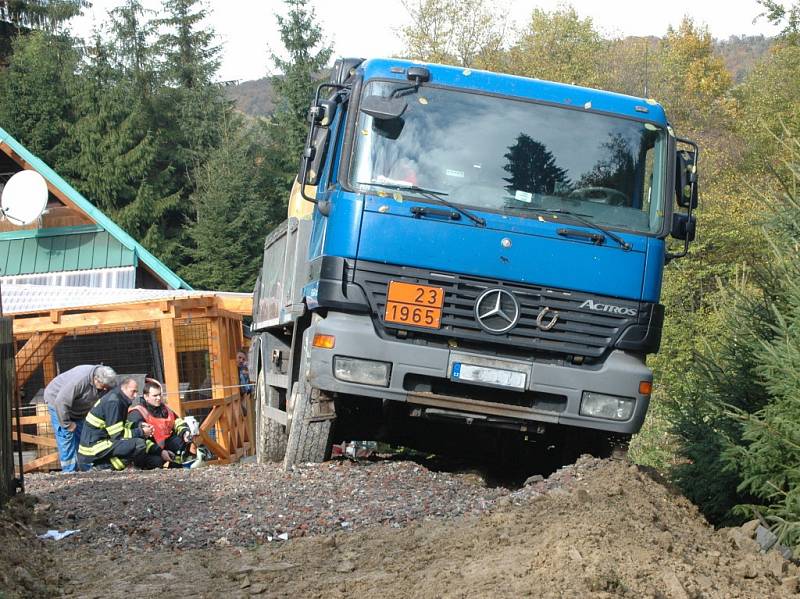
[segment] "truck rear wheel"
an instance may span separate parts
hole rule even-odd
[[[287,469],[294,465],[309,462],[316,463],[322,462],[330,458],[335,415],[332,411],[333,404],[331,400],[326,400],[308,384],[305,378],[306,363],[309,345],[306,333],[303,344],[299,380],[293,385],[290,406],[291,413],[288,440],[283,466]]]
[[[285,426],[269,417],[264,407],[270,407],[281,410],[279,389],[266,385],[264,370],[259,370],[255,393],[256,415],[256,455],[258,463],[264,463],[280,461],[285,457],[288,436]]]

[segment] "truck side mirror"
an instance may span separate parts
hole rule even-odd
[[[303,153],[301,161],[301,177],[303,174],[305,168],[305,185],[317,186],[319,179],[319,175],[326,153],[328,142],[329,130],[326,126],[316,128],[310,145],[306,147]]]
[[[398,119],[402,116],[407,107],[407,103],[403,99],[371,95],[372,96],[366,96],[361,100],[360,111],[372,117],[378,121],[382,121]]]
[[[329,127],[335,115],[339,99],[338,92],[344,86],[333,83],[322,83],[317,88],[313,102],[308,114],[310,126],[302,156],[298,178],[301,197],[307,201],[317,204],[321,211],[324,211],[316,198],[306,193],[306,185],[314,186],[318,184],[319,173],[326,156],[329,134]],[[322,90],[328,88],[332,88],[338,91],[329,99],[324,99],[320,97]]]
[[[670,234],[673,238],[689,242],[694,241],[696,230],[696,217],[693,215],[678,213],[673,213],[672,224]]]
[[[675,181],[676,201],[679,206],[685,208],[696,208],[698,204],[698,191],[697,178],[696,155],[695,151],[685,150],[678,150],[676,153],[676,176]]]
[[[332,121],[336,111],[336,103],[331,100],[320,100],[309,108],[308,118],[310,122],[321,127],[328,127]]]
[[[674,259],[683,257],[687,255],[690,242],[695,239],[696,227],[696,217],[692,214],[698,203],[697,168],[699,153],[699,147],[695,142],[681,138],[676,138],[676,142],[692,149],[680,149],[676,151],[676,167],[675,182],[676,202],[680,208],[686,208],[686,213],[673,212],[670,234],[673,238],[684,241],[682,251],[675,253],[665,253],[666,264]]]

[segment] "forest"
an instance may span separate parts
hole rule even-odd
[[[526,22],[510,24],[488,0],[406,0],[408,23],[399,30],[405,57],[523,75],[654,98],[664,106],[676,131],[700,143],[701,190],[697,240],[688,257],[668,264],[661,299],[667,314],[660,352],[650,358],[657,382],[646,426],[632,443],[631,456],[671,478],[715,525],[727,525],[757,516],[768,520],[785,544],[800,549],[800,5],[759,0],[760,17],[781,26],[778,37],[715,39],[689,16],[656,38],[609,38],[567,4],[552,12],[534,8]],[[282,220],[306,131],[306,113],[317,75],[332,63],[333,47],[309,0],[288,0],[274,22],[284,46],[271,57],[277,73],[268,77],[270,110],[242,112],[230,98],[237,94],[217,81],[220,53],[212,28],[202,27],[207,11],[199,0],[164,0],[159,14],[149,14],[137,0],[127,0],[89,40],[70,36],[69,21],[87,4],[80,0],[42,1],[0,3],[0,19],[8,36],[0,72],[0,124],[196,288],[251,291],[266,230]]]

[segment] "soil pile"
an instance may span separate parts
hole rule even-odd
[[[36,530],[46,526],[46,520],[38,508],[34,497],[23,495],[12,498],[0,511],[0,597],[8,599],[55,596],[64,580],[59,575],[60,570],[50,550],[43,541],[37,538]]]
[[[513,491],[482,487],[473,477],[431,472],[416,464],[387,461],[363,464],[337,462],[303,467],[289,474],[268,466],[219,467],[196,473],[165,472],[33,477],[27,487],[51,506],[50,527],[81,528],[81,533],[52,545],[70,579],[63,587],[66,594],[100,598],[150,595],[214,597],[344,597],[381,595],[385,597],[565,597],[740,598],[797,597],[797,568],[774,551],[762,556],[752,538],[753,526],[715,532],[689,502],[648,472],[626,462],[584,458],[550,476]],[[163,510],[157,518],[167,533],[155,541],[151,532],[136,534],[141,522],[127,530],[123,520],[166,501],[155,490],[162,485],[167,493],[182,481],[190,488],[212,486],[201,508],[210,534],[196,536],[188,548],[175,541],[173,530],[182,528],[181,511]],[[230,517],[236,510],[243,515],[277,513],[291,522],[288,541],[247,533],[247,526]],[[221,537],[216,519],[226,516],[228,531]],[[121,506],[116,523],[108,521],[114,505]],[[127,503],[123,504],[118,486],[123,480]],[[104,529],[118,526],[111,537]]]

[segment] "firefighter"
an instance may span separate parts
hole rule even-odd
[[[181,467],[188,464],[195,459],[196,448],[193,453],[192,436],[188,426],[183,419],[177,416],[163,401],[161,383],[152,379],[146,379],[142,400],[128,409],[128,422],[134,427],[145,427],[153,433],[146,440],[146,452],[133,460],[136,466],[146,469],[158,468],[167,465]]]
[[[145,452],[146,446],[144,438],[148,431],[140,427],[134,428],[125,420],[132,400],[136,395],[138,385],[134,378],[125,378],[120,385],[99,399],[87,414],[78,449],[78,464],[81,469],[91,467],[110,468],[114,470],[122,470],[138,456]]]

